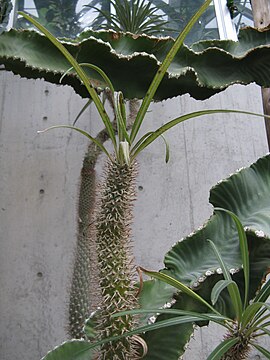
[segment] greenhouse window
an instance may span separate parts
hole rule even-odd
[[[18,10],[26,12],[37,18],[44,25],[56,36],[61,37],[75,37],[82,31],[88,29],[100,30],[99,29],[113,27],[114,21],[118,16],[117,10],[115,4],[122,4],[126,1],[129,3],[139,2],[140,6],[145,6],[150,1],[142,0],[32,0],[12,0],[16,14]],[[252,25],[252,12],[249,0],[237,0],[233,1],[233,7],[229,9],[227,5],[228,0],[213,0],[207,10],[196,24],[186,39],[186,43],[190,44],[200,40],[223,39],[228,39],[237,40],[237,33],[242,26],[247,25]],[[192,15],[197,11],[205,0],[151,0],[151,9],[155,9],[154,14],[158,16],[162,23],[158,30],[152,34],[160,36],[171,36],[176,37],[178,33],[182,30]],[[31,28],[31,25],[22,17],[12,15],[9,26],[13,26],[19,28]],[[150,25],[153,18],[148,18]]]

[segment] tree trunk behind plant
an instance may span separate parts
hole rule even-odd
[[[96,234],[99,270],[100,286],[102,290],[102,301],[101,310],[99,316],[98,332],[100,338],[118,335],[130,330],[134,328],[135,322],[134,318],[130,316],[112,319],[110,316],[116,312],[136,307],[137,303],[134,289],[135,269],[132,256],[130,235],[131,233],[132,211],[133,203],[135,199],[135,186],[136,166],[135,162],[129,166],[125,164],[120,164],[116,162],[108,162],[106,172],[106,178],[102,186],[97,219]],[[137,358],[137,346],[135,338],[124,338],[124,339],[106,344],[102,346],[99,359],[122,360],[130,359],[135,360]]]
[[[260,28],[264,28],[270,25],[270,5],[269,0],[251,0],[252,10],[253,14],[254,26],[260,29]],[[266,115],[270,115],[270,88],[265,88],[265,87],[261,89],[262,93],[263,107],[265,116]],[[266,134],[267,134],[268,146],[270,150],[270,122],[268,118],[265,118]]]

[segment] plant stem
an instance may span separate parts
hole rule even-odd
[[[81,178],[78,208],[78,228],[77,243],[75,253],[74,266],[70,293],[69,308],[69,322],[68,331],[71,338],[79,339],[85,336],[83,329],[85,322],[89,317],[92,311],[96,311],[101,301],[101,292],[99,286],[97,266],[97,256],[95,232],[94,219],[94,214],[96,202],[96,174],[95,169],[96,163],[101,152],[100,148],[95,145],[92,141],[88,147],[83,163],[81,174]],[[95,138],[103,144],[108,138],[107,130],[103,129]]]
[[[102,292],[102,302],[98,328],[99,338],[103,338],[118,335],[131,330],[135,327],[136,323],[133,317],[129,315],[119,318],[110,318],[113,313],[133,308],[137,306],[137,301],[134,288],[135,270],[131,253],[131,243],[130,239],[132,216],[132,209],[135,198],[135,186],[136,164],[132,163],[130,166],[116,162],[108,162],[105,181],[102,187],[98,213],[96,223],[96,233],[98,257],[100,285]],[[125,338],[121,340],[103,345],[99,359],[122,360],[130,359],[134,360],[138,358],[136,346],[136,342],[134,338]]]

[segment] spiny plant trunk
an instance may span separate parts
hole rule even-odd
[[[96,163],[101,151],[94,143],[90,143],[85,157],[83,162],[83,166],[81,172],[81,179],[78,208],[78,228],[77,243],[74,256],[75,259],[70,292],[69,307],[69,319],[68,332],[71,338],[79,339],[85,336],[83,329],[85,322],[89,317],[92,312],[96,311],[101,301],[101,293],[98,280],[96,239],[95,238],[94,214],[96,202],[96,174],[95,169]],[[103,143],[109,138],[106,130],[101,130],[96,139]]]
[[[102,292],[102,302],[99,317],[98,331],[100,339],[121,334],[134,328],[136,322],[133,317],[128,316],[112,319],[110,316],[116,312],[136,307],[137,303],[134,287],[135,270],[131,253],[131,243],[130,239],[132,215],[132,208],[135,197],[135,186],[136,166],[135,162],[129,166],[125,164],[120,164],[116,161],[107,163],[106,177],[102,188],[97,219],[96,232],[100,285]],[[134,360],[138,358],[137,349],[137,344],[134,338],[124,338],[124,339],[105,344],[101,348],[99,359],[114,360]]]
[[[226,353],[221,359],[222,360],[244,360],[248,359],[249,352],[249,348],[245,347],[242,347],[241,344],[237,344],[234,346],[228,351]]]

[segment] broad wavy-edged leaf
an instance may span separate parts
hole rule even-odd
[[[270,158],[269,154],[247,168],[243,169],[217,185],[210,190],[210,203],[216,207],[224,208],[233,212],[237,215],[246,230],[249,247],[251,284],[259,271],[261,276],[266,272],[269,265],[270,257]],[[220,271],[220,267],[216,256],[211,252],[207,239],[211,239],[218,249],[225,263],[232,273],[241,268],[242,263],[239,246],[239,242],[237,230],[233,221],[229,215],[223,212],[217,211],[202,228],[180,241],[166,254],[165,259],[166,272],[168,272],[175,277],[184,283],[190,286],[196,286],[203,282],[206,277]]]
[[[248,168],[243,169],[214,187],[210,193],[210,202],[216,207],[222,207],[235,213],[245,227],[248,241],[250,268],[250,279],[248,300],[254,298],[257,291],[269,268],[270,258],[270,154],[259,160]],[[211,292],[216,283],[224,278],[220,271],[220,266],[215,255],[211,250],[207,239],[211,239],[219,250],[224,261],[232,274],[232,279],[237,283],[243,300],[245,293],[245,282],[243,273],[241,269],[242,261],[240,251],[238,234],[235,224],[230,215],[218,210],[202,228],[176,244],[165,256],[165,272],[191,287],[202,297],[207,301],[211,302]],[[184,351],[186,343],[193,332],[192,325],[187,328],[182,328],[180,324],[178,327],[157,330],[146,334],[145,339],[149,348],[146,360],[168,360],[167,351],[170,351],[170,360],[177,360]],[[175,303],[172,308],[201,312],[208,311],[202,305],[183,293],[174,295]],[[218,298],[215,308],[223,314],[229,317],[234,317],[234,312],[228,292],[225,288]],[[158,317],[157,321],[165,320],[169,316],[164,314]],[[202,323],[198,325],[206,325]]]
[[[168,308],[172,304],[166,303],[172,299],[175,289],[169,285],[162,281],[154,280],[148,280],[143,282],[143,287],[140,293],[139,297],[140,307],[146,310],[150,308],[159,308],[165,305],[165,303]],[[143,316],[139,319],[141,324],[146,323],[149,317],[150,316]]]
[[[161,100],[186,93],[197,99],[205,99],[235,83],[247,84],[253,82],[263,86],[270,86],[270,28],[263,31],[248,28],[240,31],[239,42],[214,40],[195,43],[190,48],[183,46],[178,53],[169,68],[155,96],[155,100]],[[76,40],[67,39],[62,41],[79,63],[90,63],[98,66],[108,75],[116,90],[121,90],[126,98],[143,98],[157,70],[160,63],[164,59],[174,40],[170,38],[161,38],[149,37],[145,35],[137,36],[130,34],[119,34],[107,31],[95,32],[90,31],[82,33]],[[0,35],[0,63],[4,64],[6,69],[27,78],[43,78],[47,81],[58,84],[61,77],[70,67],[59,51],[51,44],[47,38],[37,32],[25,30],[21,31],[11,30]],[[67,74],[62,83],[71,85],[77,93],[84,97],[88,96],[86,90],[77,78],[71,74]],[[95,71],[88,69],[88,74],[96,88],[103,89],[106,85],[104,81]]]
[[[46,356],[41,359],[44,360],[91,360],[93,355],[94,350],[93,349],[89,349],[90,345],[90,343],[86,341],[82,340],[72,340],[66,342],[49,352]]]
[[[148,351],[144,359],[147,360],[172,359],[177,359],[184,353],[184,348],[188,342],[193,332],[193,325],[188,323],[184,324],[176,325],[161,329],[158,329],[145,334],[144,337],[147,343]],[[142,290],[139,297],[141,309],[160,308],[164,306],[171,307],[174,302],[172,300],[175,289],[164,282],[157,280],[147,280],[149,281],[144,281]],[[149,318],[154,314],[140,315],[140,325],[147,324]],[[171,318],[173,316],[164,315],[159,316],[159,321]],[[181,336],[177,336],[180,332]]]

